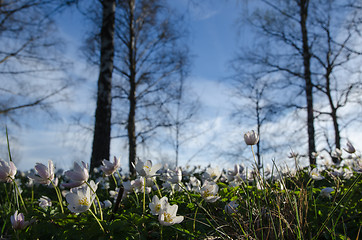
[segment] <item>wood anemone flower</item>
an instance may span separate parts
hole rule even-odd
[[[168,198],[166,197],[162,197],[160,200],[157,195],[154,195],[152,199],[152,202],[149,203],[149,207],[151,211],[151,214],[155,215],[159,215],[166,207],[168,203]]]
[[[70,192],[65,196],[66,200],[69,203],[68,208],[71,212],[76,213],[81,213],[86,211],[90,209],[91,205],[95,198],[95,195],[88,185],[83,185],[82,187],[74,188],[72,188]],[[93,181],[91,181],[91,184],[94,191],[96,191],[96,187],[93,185],[95,185]]]
[[[355,153],[356,150],[355,149],[353,145],[348,141],[346,145],[348,145],[346,146],[348,147],[343,149],[348,153],[352,154]]]
[[[161,225],[168,226],[175,225],[173,224],[181,223],[184,219],[184,217],[182,216],[176,216],[177,211],[178,209],[178,205],[171,205],[167,203],[165,207],[161,213],[159,215],[158,219]]]
[[[0,160],[0,180],[1,182],[5,182],[9,183],[12,182],[15,177],[16,173],[17,173],[17,169],[13,162],[11,161],[8,163],[1,159]]]
[[[244,134],[244,140],[247,145],[256,145],[258,143],[259,139],[259,137],[257,133],[253,130],[252,131],[248,131],[248,132]]]
[[[215,182],[211,181],[212,182],[206,181],[205,181],[200,191],[201,196],[203,197],[206,202],[208,202],[212,203],[217,201],[217,200],[221,197],[217,196],[219,188],[217,184]]]
[[[30,223],[29,221],[25,221],[25,219],[23,213],[18,213],[17,209],[14,214],[10,218],[12,226],[14,230],[22,230],[26,228]]]
[[[86,182],[88,181],[89,175],[88,168],[88,164],[87,164],[82,161],[82,165],[77,164],[79,163],[74,162],[74,166],[73,170],[69,170],[64,173],[70,180],[70,182],[68,183],[63,183],[63,186],[66,187],[72,188],[81,186],[82,185]]]
[[[155,176],[157,171],[163,166],[160,164],[153,165],[151,160],[147,160],[144,164],[144,162],[140,160],[138,160],[136,165],[135,167],[138,174],[143,177],[150,177]]]
[[[120,167],[120,159],[115,157],[114,158],[113,164],[111,161],[105,160],[102,161],[103,166],[100,167],[103,172],[104,172],[105,176],[109,176],[116,172]]]
[[[52,161],[50,159],[48,162],[48,166],[45,166],[45,165],[41,163],[37,163],[35,167],[34,167],[37,172],[37,175],[33,174],[28,177],[32,179],[37,183],[48,185],[54,180],[54,166]]]

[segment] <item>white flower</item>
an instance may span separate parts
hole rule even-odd
[[[214,182],[205,181],[205,182],[201,188],[200,191],[201,196],[205,199],[206,202],[211,202],[211,203],[216,201],[221,197],[217,196],[217,194],[219,189],[218,185]]]
[[[238,212],[237,211],[237,207],[240,205],[235,202],[237,201],[232,201],[228,203],[224,206],[226,207],[224,208],[226,213],[230,214]]]
[[[332,157],[335,157],[339,159],[342,157],[342,151],[338,148],[336,148],[332,153],[332,155],[331,153]]]
[[[53,206],[52,205],[51,199],[50,198],[46,196],[42,196],[38,201],[39,201],[39,206],[45,210],[49,207]]]
[[[74,188],[71,189],[69,193],[67,193],[65,197],[67,202],[69,203],[68,208],[70,211],[75,213],[79,213],[87,211],[90,207],[93,201],[94,201],[95,195],[92,191],[88,186],[89,185],[83,185],[82,187]],[[94,186],[92,186],[92,188],[97,188]]]
[[[213,168],[209,167],[206,169],[206,173],[205,171],[202,176],[203,176],[203,179],[214,181],[216,182],[220,177],[222,173],[219,169],[218,167]]]
[[[87,180],[88,182],[89,175],[88,168],[88,164],[87,164],[82,161],[82,165],[81,167],[78,163],[74,162],[74,168],[73,170],[69,170],[64,173],[71,181],[70,183],[64,183],[63,186],[66,187],[72,188],[77,187],[83,185]]]
[[[161,213],[159,215],[158,219],[161,225],[168,226],[170,226],[182,222],[184,218],[183,216],[176,216],[177,211],[178,209],[178,205],[171,205],[167,203],[165,207]]]
[[[103,166],[100,167],[100,168],[104,173],[106,176],[110,176],[111,175],[115,172],[120,168],[120,159],[115,157],[113,163],[107,160],[103,160],[102,162]]]
[[[107,200],[103,201],[103,203],[104,206],[102,207],[106,208],[110,208],[112,206],[112,202],[110,200]]]
[[[188,191],[197,192],[201,191],[200,190],[201,185],[201,181],[196,178],[197,177],[191,176],[189,182],[186,182],[186,187]]]
[[[157,195],[154,195],[152,199],[152,202],[149,203],[149,207],[153,215],[158,215],[165,209],[167,204],[168,204],[168,200],[167,197],[162,197],[160,200]]]
[[[355,149],[353,145],[348,141],[346,145],[347,145],[347,148],[344,148],[345,151],[351,154],[354,153],[355,153],[356,150]]]
[[[321,180],[325,178],[322,176],[317,168],[315,168],[310,172],[310,177],[311,175],[312,179],[317,180]]]
[[[144,192],[144,188],[146,188],[146,192],[149,193],[150,193],[152,189],[150,188],[152,187],[147,186],[147,179],[146,182],[146,187],[144,187],[145,182],[145,178],[143,177],[139,177],[139,178],[134,180],[133,185],[133,189],[136,193],[138,192],[142,192],[142,193]]]
[[[138,160],[136,165],[135,167],[138,174],[143,177],[151,177],[155,175],[156,173],[162,166],[161,164],[157,164],[153,166],[151,160],[147,160],[144,164],[144,162],[140,160]]]
[[[171,183],[176,184],[181,182],[182,178],[182,172],[181,168],[176,168],[176,170],[175,171],[169,170],[166,172],[166,181],[169,181]]]
[[[10,218],[12,225],[12,226],[14,229],[15,230],[20,230],[24,229],[30,224],[29,221],[25,221],[25,219],[23,213],[19,213],[19,215],[17,209],[14,214]]]
[[[300,156],[299,155],[298,153],[293,151],[294,150],[291,150],[288,156],[288,158],[292,158],[296,159]]]
[[[117,199],[119,190],[119,188],[114,189],[116,190],[109,190],[109,192],[110,198],[115,199],[113,200]]]
[[[48,166],[43,165],[45,164],[40,163],[36,163],[36,166],[34,167],[37,172],[37,175],[33,174],[29,175],[28,177],[32,179],[37,183],[42,184],[49,185],[54,178],[54,166],[52,161],[50,159],[48,162]]]
[[[325,187],[327,188],[322,189],[320,193],[321,198],[322,197],[326,197],[330,198],[331,197],[331,193],[334,192],[334,189],[330,187]]]
[[[0,181],[3,182],[8,182],[8,183],[14,180],[15,176],[17,172],[17,169],[13,162],[11,161],[8,163],[0,159]]]
[[[253,130],[252,131],[248,131],[248,132],[244,134],[244,140],[247,145],[256,145],[258,143],[259,139],[259,137],[257,133]]]

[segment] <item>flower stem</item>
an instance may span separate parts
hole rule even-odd
[[[114,181],[115,185],[115,188],[118,188],[118,186],[117,182],[113,173],[112,172],[112,177]]]
[[[56,192],[61,209],[61,212],[64,213],[64,212],[63,206],[62,199],[60,191],[51,179],[50,181],[54,188]]]
[[[18,195],[20,198],[22,204],[26,213],[28,213],[27,209],[23,200],[21,193],[15,180],[16,179],[12,179],[13,182],[16,188],[16,193],[17,191]]]
[[[259,166],[257,162],[253,147],[253,145],[251,145],[251,150],[253,155],[254,161],[258,170],[259,170]]]
[[[146,194],[146,177],[144,177],[144,184],[143,199],[143,215],[145,215],[145,206],[146,196],[145,198]]]
[[[121,176],[118,170],[116,171],[119,177],[120,181],[121,185],[123,181]]]
[[[158,193],[160,197],[161,199],[162,197],[162,196],[161,192],[157,183],[157,180],[153,178],[152,179],[154,182],[158,191]]]
[[[89,211],[93,216],[96,220],[100,227],[103,232],[105,233],[105,231],[99,220],[93,212],[89,209],[88,208]]]
[[[103,221],[103,214],[100,202],[98,197],[96,193],[92,188],[88,182],[85,182],[89,187],[95,195],[99,208],[100,212],[101,221]]]
[[[12,163],[12,159],[11,154],[9,141],[8,134],[7,126],[5,127],[6,129],[6,131],[7,145],[9,157],[9,159]]]

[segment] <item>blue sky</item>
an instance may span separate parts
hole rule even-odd
[[[225,108],[228,99],[227,90],[222,80],[228,75],[228,68],[227,64],[241,40],[237,38],[236,19],[243,6],[235,1],[204,1],[200,4],[191,4],[186,0],[170,1],[177,10],[184,13],[188,12],[187,21],[190,33],[189,44],[191,52],[194,56],[191,75],[189,81],[199,97],[203,107],[199,128],[211,129],[204,135],[193,143],[194,148],[186,153],[183,161],[181,156],[181,165],[200,148],[207,149],[199,154],[198,163],[208,164],[211,154],[207,145],[212,146],[211,141],[220,141],[224,138],[217,133],[221,131],[226,134],[230,131],[223,127],[224,123],[228,118],[229,109]],[[72,113],[86,109],[89,114],[93,117],[95,108],[95,98],[98,69],[91,68],[84,60],[79,49],[84,38],[84,34],[87,30],[87,25],[76,10],[68,10],[58,17],[60,34],[66,41],[67,56],[73,63],[72,76],[86,79],[69,92],[71,103],[57,106],[59,120],[55,121],[30,116],[29,127],[19,129],[17,140],[13,142],[14,154],[19,159],[18,168],[22,170],[27,170],[33,167],[37,161],[45,163],[51,158],[59,168],[67,169],[71,167],[74,161],[89,161],[90,157],[92,139],[67,132],[75,129],[68,126]],[[123,156],[124,170],[128,168],[126,159],[127,153],[118,151],[120,142],[114,141],[111,147],[111,155]]]
[[[227,78],[231,73],[228,64],[240,46],[246,46],[251,43],[253,39],[251,31],[246,27],[239,29],[236,21],[241,15],[246,13],[246,3],[249,8],[253,6],[250,1],[239,1],[235,0],[223,1],[216,0],[196,1],[201,4],[190,4],[190,0],[168,0],[182,13],[188,12],[187,21],[190,33],[188,42],[191,52],[194,56],[191,73],[188,80],[194,91],[199,97],[202,105],[202,109],[197,120],[196,128],[206,132],[181,148],[180,165],[188,164],[205,166],[211,162],[211,166],[230,167],[234,163],[219,154],[221,150],[225,150],[233,144],[242,144],[243,133],[250,130],[250,124],[246,123],[241,126],[230,121],[231,103],[230,91]],[[17,165],[20,170],[28,170],[34,166],[36,162],[46,163],[51,158],[58,168],[68,169],[72,167],[74,161],[84,161],[89,162],[91,152],[92,136],[77,128],[70,126],[73,122],[71,118],[75,114],[89,120],[94,114],[98,69],[87,64],[79,49],[81,45],[88,26],[76,10],[64,12],[57,20],[61,36],[65,39],[67,48],[66,55],[73,64],[72,77],[81,79],[74,88],[70,89],[68,93],[70,102],[57,105],[58,117],[57,121],[39,116],[30,116],[27,127],[16,129],[17,137],[12,143],[14,156],[19,160]],[[159,150],[158,145],[152,145],[151,149],[139,151],[141,158],[155,160],[172,155],[172,151],[168,149]],[[121,157],[122,168],[128,170],[127,151],[121,147],[125,144],[120,140],[114,140],[111,146],[111,156]],[[300,122],[294,121],[290,118],[281,119],[282,126],[297,127]],[[278,127],[275,123],[271,123],[266,128],[278,139]],[[358,144],[359,135],[347,132],[352,143]],[[271,156],[265,156],[265,160],[271,159]],[[246,156],[250,156],[250,151],[246,151]]]

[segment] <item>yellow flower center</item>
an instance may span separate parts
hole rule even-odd
[[[212,195],[208,189],[206,189],[203,193],[203,197],[206,198],[213,195],[213,193]]]
[[[161,204],[157,204],[155,207],[156,212],[159,212],[161,208]]]
[[[80,201],[78,201],[80,205],[90,206],[90,203],[89,203],[87,198],[85,197],[80,199],[78,200]]]
[[[164,221],[170,223],[173,221],[171,215],[168,213],[165,212],[163,213],[164,217]]]

